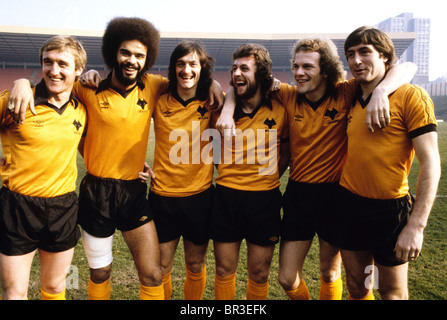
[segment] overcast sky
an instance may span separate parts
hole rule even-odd
[[[220,1],[200,0],[70,0],[0,0],[0,25],[70,29],[103,30],[111,18],[118,16],[137,16],[149,20],[162,32],[211,32],[240,33],[349,33],[358,27],[364,25],[372,25],[405,12],[413,13],[415,18],[431,18],[430,81],[447,74],[447,67],[445,33],[447,29],[447,14],[440,0],[372,0],[368,1],[354,0],[311,0],[307,1],[291,0],[224,0]]]

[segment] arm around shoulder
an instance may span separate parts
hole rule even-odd
[[[25,116],[28,105],[31,111],[34,115],[36,114],[34,106],[34,100],[33,91],[31,87],[32,85],[28,79],[19,79],[14,82],[13,87],[10,94],[8,102],[8,108],[13,109],[12,115],[15,121],[21,124],[25,123]]]
[[[394,65],[388,72],[382,81],[374,90],[367,108],[366,117],[366,124],[369,130],[373,133],[375,125],[379,128],[384,128],[388,126],[391,120],[390,116],[388,96],[404,84],[411,82],[417,70],[417,66],[411,62],[407,62]]]

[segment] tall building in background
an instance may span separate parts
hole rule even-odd
[[[415,63],[418,67],[418,72],[414,78],[413,82],[417,84],[424,84],[429,82],[429,64],[430,42],[430,19],[426,18],[414,18],[412,13],[403,13],[399,15],[388,19],[379,23],[376,27],[386,32],[415,32],[417,35],[415,40],[401,57],[401,61],[404,62],[409,61]]]

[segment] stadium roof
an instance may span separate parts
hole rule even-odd
[[[173,33],[161,32],[161,39],[158,58],[152,70],[166,70],[169,63],[169,58],[175,46],[183,39],[200,40],[210,55],[216,59],[215,70],[230,70],[232,53],[243,43],[254,42],[264,45],[269,51],[273,62],[274,70],[285,71],[290,70],[290,51],[297,40],[309,36],[314,36],[318,34],[235,34],[213,33],[191,33],[177,32]],[[38,60],[39,52],[42,43],[53,35],[61,34],[74,36],[82,42],[87,53],[88,59],[87,69],[91,68],[104,69],[103,59],[101,53],[101,44],[103,31],[94,31],[59,29],[49,29],[22,27],[0,26],[0,68],[39,68],[40,64]],[[399,58],[416,38],[416,33],[389,33],[394,43],[397,54]],[[319,34],[333,40],[347,69],[347,64],[344,57],[344,41],[348,34],[328,34]]]

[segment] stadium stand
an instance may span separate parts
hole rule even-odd
[[[219,81],[224,91],[228,89],[230,77],[231,54],[243,43],[254,42],[264,45],[269,51],[273,62],[273,70],[274,76],[284,82],[292,84],[294,83],[290,70],[290,50],[298,39],[309,36],[309,34],[230,34],[166,32],[161,34],[161,38],[158,58],[150,73],[166,75],[170,55],[175,46],[183,39],[187,39],[200,41],[207,49],[208,53],[215,58],[215,79]],[[88,59],[87,68],[94,68],[101,71],[104,67],[101,50],[102,31],[89,31],[33,28],[6,26],[0,26],[0,90],[10,89],[13,80],[17,78],[36,76],[39,80],[42,76],[34,73],[34,68],[39,68],[38,49],[47,38],[55,34],[68,34],[76,36],[83,44],[87,52]],[[395,44],[397,55],[401,55],[415,39],[416,33],[396,33],[391,35]],[[337,46],[346,70],[349,69],[343,55],[343,45],[346,34],[327,34],[322,36],[331,38]]]
[[[12,87],[13,81],[20,78],[36,79],[40,79],[42,77],[42,73],[40,69],[29,69],[9,68],[4,69],[0,69],[0,92],[4,90],[10,90]]]

